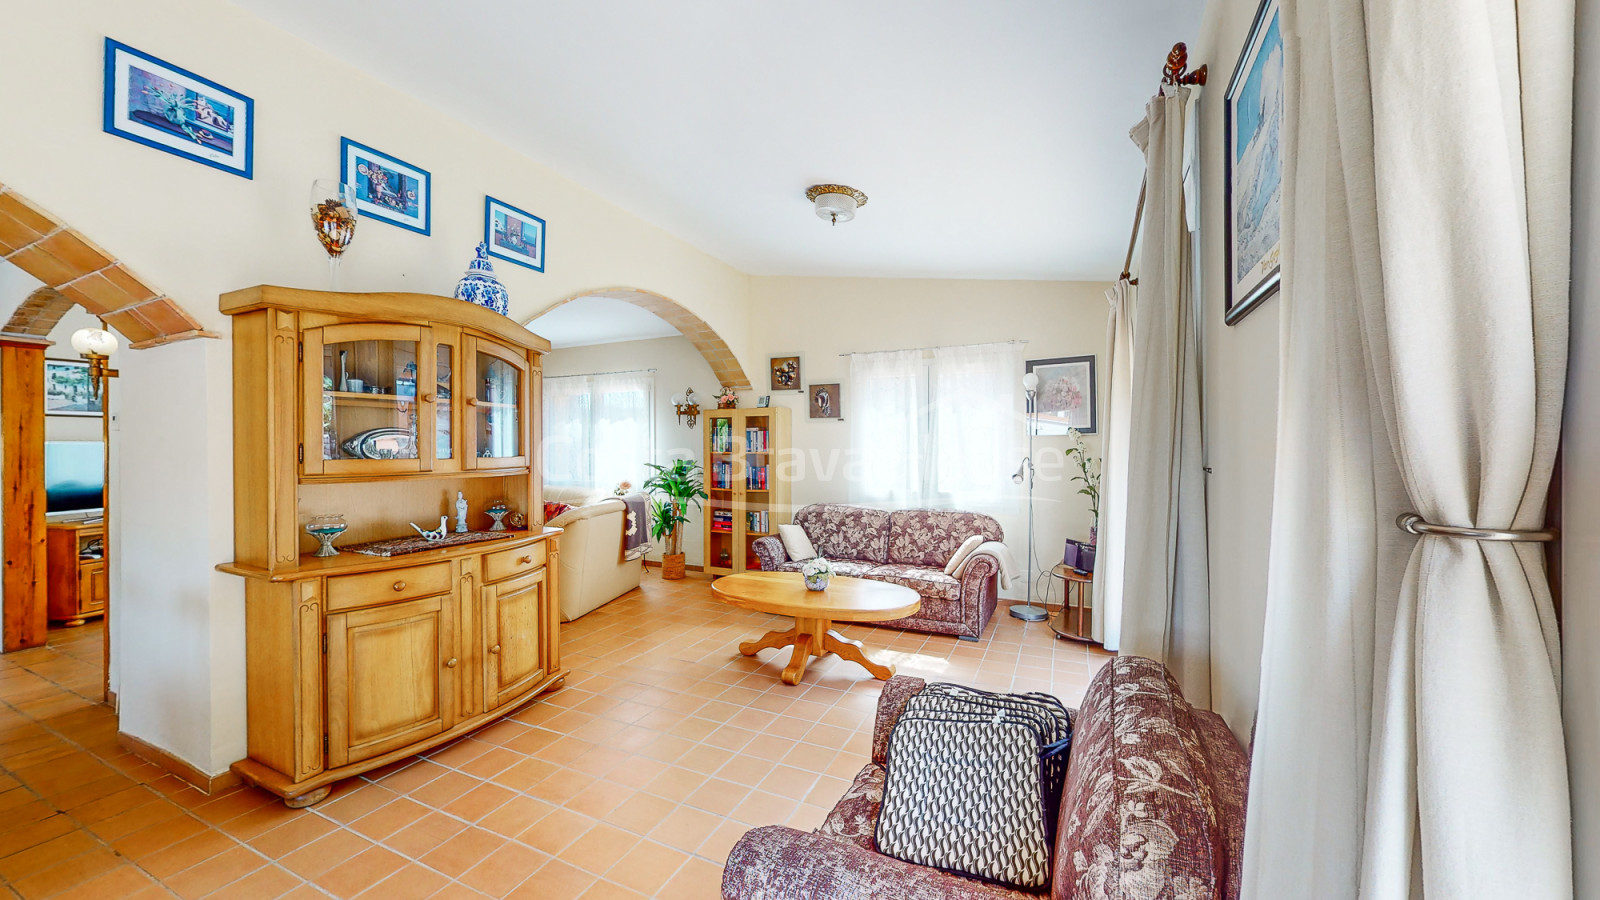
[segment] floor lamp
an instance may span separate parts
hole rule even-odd
[[[1012,479],[1014,483],[1021,484],[1026,480],[1028,496],[1026,563],[1027,575],[1027,604],[1021,607],[1014,605],[1010,607],[1010,615],[1026,622],[1037,622],[1047,619],[1047,610],[1032,604],[1034,547],[1034,491],[1035,469],[1032,459],[1037,425],[1035,417],[1036,394],[1039,378],[1034,372],[1028,372],[1023,379],[1026,401],[1026,419],[1028,438],[1028,452]]]

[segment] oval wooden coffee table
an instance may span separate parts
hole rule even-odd
[[[740,643],[740,653],[751,657],[763,649],[791,646],[795,649],[781,679],[792,686],[799,683],[812,656],[821,657],[831,653],[860,664],[877,679],[886,680],[894,675],[894,667],[876,664],[864,655],[862,643],[845,638],[833,629],[833,622],[873,622],[895,620],[918,612],[921,599],[914,590],[900,585],[853,577],[833,576],[826,591],[808,591],[799,572],[761,572],[738,573],[715,580],[712,586],[714,597],[737,607],[795,618],[793,630],[771,632],[759,639]]]

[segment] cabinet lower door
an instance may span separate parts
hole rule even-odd
[[[106,565],[103,561],[89,565],[81,566],[79,570],[79,587],[78,598],[80,614],[104,612],[106,606],[108,581]]]
[[[544,677],[541,634],[548,608],[546,569],[484,587],[485,604],[484,615],[485,703],[488,710],[516,700]]]
[[[332,768],[363,760],[437,734],[451,726],[454,720],[455,673],[457,665],[450,598],[446,595],[327,616],[328,766]]]

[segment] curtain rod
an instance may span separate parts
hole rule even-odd
[[[1202,65],[1192,72],[1187,71],[1187,50],[1185,42],[1177,42],[1169,53],[1164,66],[1161,87],[1184,85],[1204,86],[1207,82],[1208,66]],[[1139,234],[1146,199],[1148,172],[1142,180],[1128,248],[1120,278],[1136,286],[1139,281],[1131,276],[1131,265]]]
[[[585,377],[590,377],[602,375],[621,374],[649,373],[653,374],[657,372],[657,368],[649,368],[647,369],[625,370],[608,371],[604,372],[576,373],[565,375],[556,375],[546,376],[545,381],[554,378]]]
[[[855,355],[867,355],[875,353],[903,352],[911,350],[923,351],[945,349],[958,349],[970,347],[975,347],[999,344],[1015,345],[1029,343],[1026,339],[1004,341],[984,342],[955,345],[943,345],[931,347],[907,348],[900,350],[861,351],[840,353],[838,357],[849,357]]]

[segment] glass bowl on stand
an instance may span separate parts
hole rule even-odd
[[[347,525],[342,515],[320,515],[312,518],[305,526],[305,530],[319,541],[320,546],[313,556],[323,558],[339,555],[340,551],[333,547],[333,540],[347,530]]]

